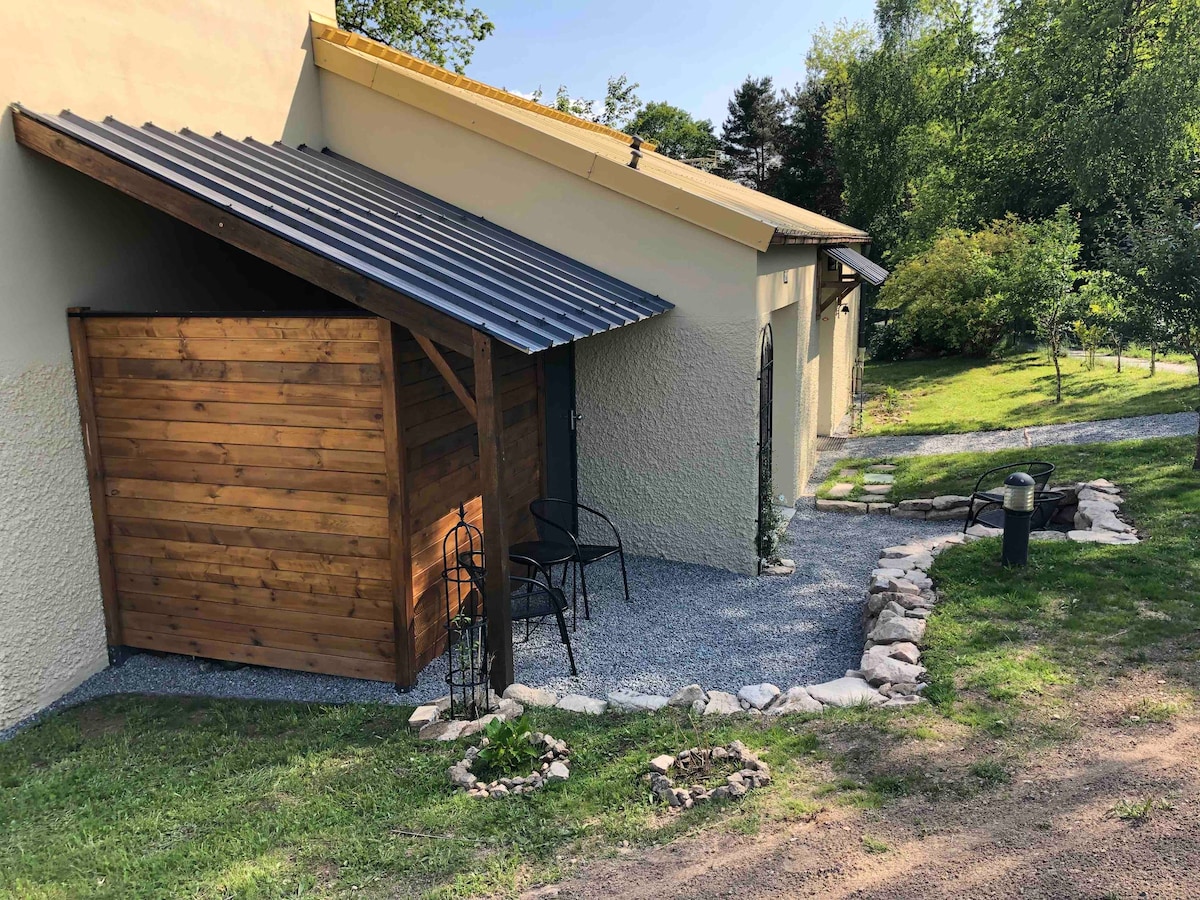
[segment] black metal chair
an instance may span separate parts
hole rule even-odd
[[[1063,491],[1035,491],[1033,512],[1030,518],[1030,531],[1046,530],[1052,523],[1053,517],[1059,505],[1066,495]],[[986,502],[976,510],[973,508],[966,527],[979,523],[995,528],[1003,528],[1005,514],[1003,508],[1003,499]]]
[[[529,622],[553,616],[556,620],[562,642],[566,647],[571,675],[578,675],[565,616],[568,605],[562,589],[553,586],[547,573],[536,560],[509,553],[511,561],[525,566],[536,575],[530,577],[510,575],[510,597],[512,622],[526,622],[526,641],[530,635]],[[471,551],[460,555],[459,564],[468,572],[476,590],[482,598],[486,595],[486,566],[482,551]]]
[[[1003,502],[1003,490],[997,491],[981,490],[981,486],[988,480],[1002,473],[1007,474],[1023,471],[1034,479],[1035,492],[1045,490],[1056,468],[1054,464],[1044,461],[1029,461],[995,467],[986,471],[978,478],[971,495],[967,518],[964,523],[964,531],[978,521],[978,512],[991,509]],[[976,503],[981,504],[977,511]]]
[[[584,618],[590,620],[590,607],[586,581],[586,567],[615,556],[619,557],[626,603],[630,602],[627,569],[622,542],[618,531],[610,519],[601,511],[577,502],[552,498],[540,498],[530,503],[529,508],[541,540],[529,543],[538,546],[540,553],[553,552],[554,547],[565,544],[573,548],[571,560],[578,570],[584,602]],[[580,536],[584,530],[580,525],[580,513],[591,517],[590,525],[612,535],[613,544],[588,543]],[[555,513],[567,514],[574,527],[570,528],[562,524],[563,518]],[[526,552],[523,545],[513,545],[513,552]]]

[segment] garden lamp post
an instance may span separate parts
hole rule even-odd
[[[1003,494],[1003,507],[1004,513],[1001,564],[1007,566],[1026,566],[1028,562],[1028,552],[1031,522],[1035,498],[1035,481],[1028,473],[1017,472],[1009,475],[1005,480]]]

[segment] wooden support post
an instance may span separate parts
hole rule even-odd
[[[396,355],[402,336],[397,334],[399,327],[387,319],[378,319],[386,477],[388,494],[388,533],[393,605],[395,680],[397,690],[408,690],[417,681],[417,661],[409,513],[407,467],[403,426],[400,422]]]
[[[493,354],[494,344],[491,337],[475,331],[473,358],[480,461],[479,469],[483,516],[484,550],[487,577],[485,603],[492,686],[499,694],[514,681],[514,675],[510,594],[510,570],[503,485],[505,464],[502,432],[503,424],[499,387]]]
[[[478,418],[476,401],[452,367],[430,339],[417,333],[412,333],[415,340],[472,417],[477,420]]]
[[[95,406],[85,321],[80,315],[85,308],[68,309],[69,337],[76,379],[77,393],[99,571],[101,594],[110,658],[115,664],[123,658],[123,628],[121,623],[104,482],[104,476]]]

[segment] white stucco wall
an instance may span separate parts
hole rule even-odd
[[[817,434],[830,435],[842,421],[851,404],[853,367],[857,348],[860,288],[856,288],[847,298],[832,304],[821,314],[819,323],[821,387],[818,413]],[[848,312],[842,312],[843,307],[848,307]]]
[[[579,426],[580,498],[611,513],[633,552],[696,561],[749,573],[754,565],[757,321],[754,301],[757,252],[328,72],[320,73],[326,135],[335,150],[673,302],[677,308],[666,315],[577,343],[577,406],[584,417]]]
[[[817,250],[810,246],[789,245],[773,247],[758,257],[756,293],[760,324],[771,321],[775,342],[775,361],[773,479],[775,495],[782,494],[786,503],[793,504],[802,493],[815,462],[814,449],[818,409],[820,360],[817,325],[814,314]]]
[[[0,431],[0,729],[49,703],[106,664],[97,567],[65,317],[67,307],[164,309],[206,305],[224,263],[213,242],[193,244],[193,233],[107,188],[16,146],[7,109],[0,121]],[[53,113],[65,108],[94,119],[110,114],[135,125],[151,119],[164,127],[320,143],[322,134],[316,70],[308,64],[308,10],[332,14],[332,0],[203,0],[187,4],[166,0],[82,0],[70,3],[10,5],[0,45],[0,103],[19,101],[31,109]]]

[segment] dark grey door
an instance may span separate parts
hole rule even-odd
[[[547,496],[573,501],[577,498],[577,419],[575,407],[575,372],[574,344],[567,344],[544,352],[543,360],[545,403],[545,455]],[[575,524],[573,517],[566,517],[559,524],[574,530]]]

